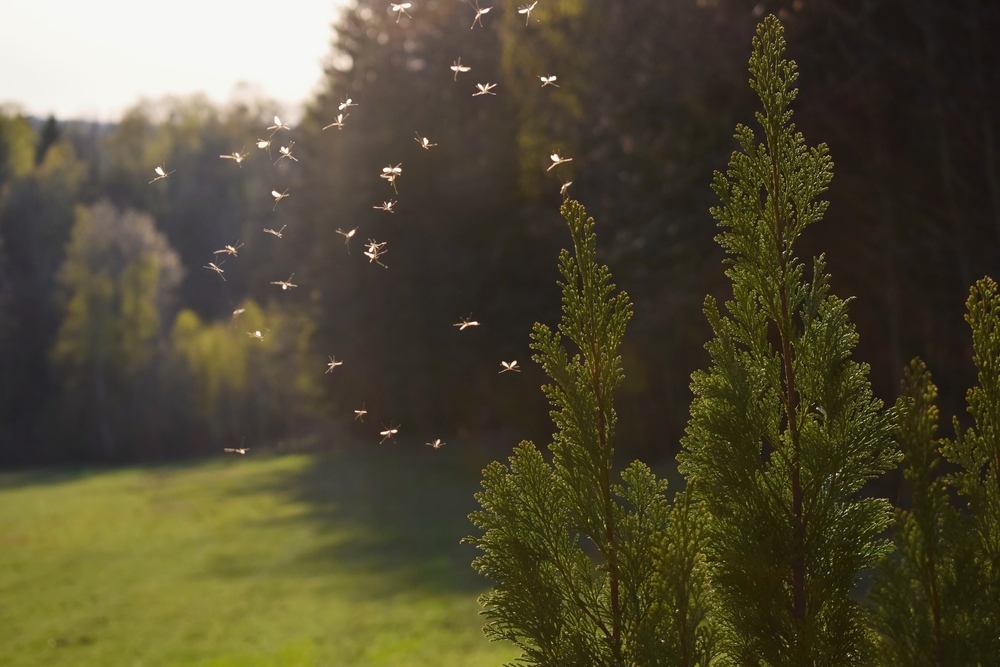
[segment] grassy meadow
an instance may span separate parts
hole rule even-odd
[[[446,666],[496,665],[515,656],[510,646],[488,643],[482,636],[476,596],[487,584],[470,569],[474,549],[456,543],[473,529],[466,519],[486,456],[473,449],[406,447],[385,443],[320,454],[230,457],[176,465],[103,470],[36,471],[0,474],[0,665],[245,666],[339,665]]]

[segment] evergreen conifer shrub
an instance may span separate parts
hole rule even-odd
[[[551,464],[531,442],[520,443],[506,466],[496,461],[484,470],[483,491],[476,495],[483,509],[469,517],[485,534],[466,540],[482,550],[473,567],[496,583],[481,599],[488,622],[484,629],[489,638],[510,640],[522,650],[521,664],[582,667],[631,665],[708,666],[715,648],[708,616],[709,592],[702,552],[706,530],[704,512],[683,493],[670,508],[665,485],[642,463],[634,462],[617,477],[613,468],[616,417],[612,399],[624,376],[618,350],[632,310],[627,295],[616,291],[608,267],[597,264],[594,224],[580,204],[568,200],[561,210],[570,227],[574,252],[563,250],[560,259],[563,317],[557,331],[536,323],[532,335],[533,358],[553,381],[542,388],[554,408],[551,415],[557,429],[550,446]],[[571,342],[577,351],[571,353],[563,343]]]
[[[978,597],[975,558],[967,522],[951,503],[945,478],[937,473],[941,462],[940,441],[936,437],[938,425],[937,390],[924,363],[915,358],[905,370],[902,384],[900,414],[896,435],[905,455],[904,475],[910,492],[910,510],[897,509],[894,527],[896,552],[884,558],[879,566],[878,577],[870,593],[875,609],[876,626],[882,636],[880,662],[887,666],[927,665],[939,667],[976,664],[977,639],[975,635],[974,600]]]
[[[959,573],[968,584],[968,592],[973,596],[971,620],[966,630],[977,648],[977,663],[984,665],[1000,665],[1000,296],[996,282],[987,277],[978,281],[972,288],[968,299],[966,320],[972,330],[974,356],[973,360],[978,372],[978,384],[967,392],[968,413],[973,417],[973,426],[963,431],[957,418],[952,419],[957,438],[943,443],[942,452],[947,460],[959,467],[959,471],[949,476],[948,480],[968,504],[975,569]]]
[[[708,345],[711,367],[693,375],[691,415],[679,461],[708,515],[706,552],[724,652],[735,664],[803,667],[865,664],[871,660],[875,637],[862,607],[850,597],[862,571],[873,567],[891,547],[878,537],[891,521],[891,507],[886,500],[858,497],[864,484],[892,468],[900,459],[893,441],[894,414],[872,395],[866,366],[850,358],[858,337],[848,319],[848,302],[831,295],[823,257],[814,258],[810,278],[795,252],[796,241],[807,227],[821,220],[828,204],[819,199],[832,179],[832,162],[825,144],[810,149],[792,123],[790,106],[797,96],[795,63],[784,58],[785,43],[780,22],[771,15],[758,26],[750,61],[751,85],[763,104],[756,117],[764,132],[760,145],[749,127],[738,125],[735,136],[742,150],[733,154],[727,174],[716,173],[712,186],[722,203],[711,211],[724,231],[716,237],[726,252],[733,294],[723,315],[714,299],[706,298],[704,311],[715,333]]]

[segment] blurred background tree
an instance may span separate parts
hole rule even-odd
[[[63,391],[56,404],[59,418],[51,423],[59,430],[57,438],[71,448],[87,447],[91,441],[99,446],[99,456],[109,460],[134,457],[121,448],[149,447],[164,426],[156,390],[162,325],[183,274],[179,258],[149,215],[117,209],[104,201],[88,209],[78,208],[64,263],[57,278],[65,293],[64,315],[52,351],[52,359],[58,371]],[[128,424],[117,434],[113,424]]]

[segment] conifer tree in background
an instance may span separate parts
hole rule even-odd
[[[580,667],[632,665],[708,666],[713,650],[707,617],[708,591],[703,560],[704,519],[700,509],[680,494],[673,510],[667,503],[665,482],[657,479],[646,466],[636,461],[621,473],[621,484],[614,484],[613,447],[616,425],[613,397],[623,378],[619,348],[632,309],[626,294],[615,291],[608,268],[597,264],[594,224],[579,203],[570,200],[561,208],[572,235],[574,254],[563,249],[560,258],[563,316],[557,332],[537,323],[532,334],[534,357],[553,381],[542,389],[555,409],[551,413],[557,429],[550,447],[554,460],[550,465],[531,442],[523,442],[514,451],[509,468],[496,461],[484,471],[483,491],[476,496],[483,508],[470,517],[485,536],[467,539],[484,552],[473,564],[480,573],[496,581],[494,589],[480,597],[489,621],[484,630],[492,640],[508,639],[523,650],[523,664]],[[571,356],[563,344],[564,337],[573,342],[580,352]]]
[[[875,603],[877,626],[883,637],[880,653],[882,665],[915,666],[975,665],[976,636],[973,631],[975,621],[971,614],[978,584],[965,522],[950,502],[946,481],[938,473],[941,457],[936,433],[938,426],[937,390],[924,363],[915,358],[905,370],[901,394],[903,399],[896,437],[904,452],[906,466],[904,474],[911,494],[911,510],[897,510],[895,524],[897,554],[885,557],[879,566],[879,576],[869,595]]]
[[[809,149],[790,121],[797,75],[795,63],[784,59],[785,42],[780,22],[771,15],[758,26],[750,61],[751,85],[764,105],[757,118],[764,131],[764,143],[757,145],[753,130],[740,124],[735,134],[743,151],[734,153],[727,174],[717,173],[712,187],[723,203],[711,211],[725,231],[716,238],[730,256],[727,272],[734,294],[723,316],[715,300],[707,297],[704,310],[716,336],[707,344],[712,366],[693,375],[691,416],[679,461],[710,516],[706,552],[719,619],[722,648],[735,663],[745,665],[849,665],[869,663],[875,641],[862,609],[850,596],[862,570],[872,568],[889,547],[876,538],[891,521],[891,507],[886,500],[856,497],[864,484],[893,467],[898,460],[892,437],[893,415],[871,394],[867,367],[850,359],[858,337],[847,316],[848,301],[830,295],[823,257],[814,259],[811,280],[794,251],[799,234],[822,217],[828,204],[817,199],[832,180],[832,163],[825,145]]]
[[[961,470],[949,476],[949,481],[968,503],[972,521],[973,545],[976,551],[976,571],[963,577],[973,583],[969,592],[977,594],[972,619],[975,623],[972,634],[981,665],[1000,665],[1000,297],[996,282],[987,277],[980,280],[972,287],[967,303],[966,320],[972,329],[974,360],[980,384],[967,392],[968,411],[974,419],[974,426],[963,432],[957,418],[953,420],[957,439],[943,443],[942,452],[947,460],[959,466]]]

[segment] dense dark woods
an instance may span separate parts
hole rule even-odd
[[[500,3],[471,31],[474,10],[463,0],[426,0],[398,22],[382,1],[361,0],[338,21],[326,84],[292,132],[278,132],[270,152],[256,148],[275,111],[268,101],[245,99],[219,109],[198,98],[140,105],[114,125],[25,119],[10,111],[0,119],[0,462],[18,464],[71,460],[143,460],[200,454],[243,440],[264,445],[321,432],[340,422],[370,438],[381,421],[403,422],[402,436],[503,433],[504,438],[545,438],[549,431],[539,369],[527,361],[530,324],[559,319],[553,255],[570,242],[558,214],[560,175],[597,220],[598,254],[634,302],[634,317],[621,348],[625,377],[618,402],[618,451],[653,460],[673,457],[688,417],[690,372],[707,364],[703,295],[728,296],[709,206],[715,204],[710,175],[730,159],[736,122],[752,123],[755,102],[746,82],[747,44],[764,12],[778,13],[787,29],[788,55],[801,65],[797,127],[827,143],[837,164],[825,223],[802,236],[801,254],[825,249],[835,293],[858,295],[849,308],[859,336],[857,358],[871,364],[874,394],[892,402],[906,361],[919,353],[935,377],[942,414],[964,416],[964,391],[975,379],[962,305],[974,279],[1000,269],[1000,119],[1000,7],[990,2],[903,1],[567,0],[539,3],[527,26],[512,2]],[[384,269],[361,255],[368,238],[387,242]],[[379,174],[385,165],[402,163],[398,197]],[[299,162],[270,163],[292,139]],[[524,373],[498,375],[500,360],[520,359]],[[350,97],[344,129],[325,129]],[[472,97],[476,83],[497,83],[496,96]],[[286,292],[270,284],[294,272],[298,288]],[[241,166],[217,156],[245,149],[251,154]],[[470,314],[484,325],[461,331],[451,325]],[[553,150],[574,160],[546,173]],[[245,244],[236,257],[212,253],[237,240]],[[449,67],[458,57],[473,69],[455,79]],[[363,402],[373,417],[365,424],[350,421]],[[346,363],[324,376],[327,354]],[[392,214],[372,208],[388,199],[399,200]],[[170,178],[148,184],[160,163]],[[541,75],[557,75],[558,88],[539,84]],[[223,260],[224,279],[203,266]],[[337,233],[359,228],[349,247]],[[423,151],[415,133],[439,145]],[[290,194],[275,207],[270,191]],[[261,231],[286,227],[281,239]]]

